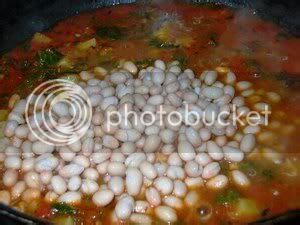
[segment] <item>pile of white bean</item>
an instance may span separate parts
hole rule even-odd
[[[201,123],[190,127],[184,123],[179,126],[173,126],[168,123],[146,126],[141,123],[135,124],[131,121],[107,129],[107,113],[111,110],[123,112],[125,105],[139,114],[145,111],[156,112],[161,104],[168,112],[175,111],[183,113],[184,104],[188,104],[190,108],[198,112],[213,112],[217,114],[223,111],[231,112],[234,103],[239,111],[247,111],[251,110],[245,105],[245,100],[253,91],[251,83],[246,81],[236,82],[236,76],[232,72],[222,75],[223,82],[217,80],[219,74],[214,71],[205,71],[198,79],[190,68],[182,71],[177,61],[172,62],[167,65],[161,60],[156,60],[153,66],[140,70],[130,61],[124,63],[121,68],[115,69],[103,80],[97,79],[93,73],[84,71],[80,73],[81,81],[77,83],[84,89],[89,96],[93,107],[92,123],[86,135],[78,141],[68,146],[58,147],[48,145],[38,140],[30,131],[24,119],[26,99],[22,99],[16,103],[10,114],[4,131],[5,137],[0,142],[0,158],[6,170],[3,176],[3,183],[9,189],[0,191],[0,200],[8,204],[15,199],[20,198],[25,201],[39,197],[42,191],[48,191],[44,197],[49,202],[57,201],[73,204],[79,203],[85,195],[91,195],[95,206],[104,207],[113,202],[117,203],[111,220],[124,220],[129,219],[134,222],[151,223],[153,213],[160,219],[167,222],[173,222],[177,220],[176,210],[180,210],[184,205],[189,206],[194,205],[196,192],[192,188],[202,186],[212,189],[220,189],[228,186],[229,178],[221,173],[220,160],[225,160],[235,163],[241,162],[247,154],[255,148],[256,142],[255,134],[261,128],[248,126],[241,132],[233,125],[223,126],[215,122],[211,127]],[[236,185],[247,186],[250,182],[246,175],[237,169],[230,172]],[[68,117],[68,107],[59,107],[56,113],[62,117]],[[95,71],[106,71],[98,67]],[[231,115],[226,119],[231,120]]]

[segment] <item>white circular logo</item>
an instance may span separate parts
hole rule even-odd
[[[84,136],[90,126],[92,118],[92,108],[89,97],[83,89],[73,82],[62,79],[55,79],[43,83],[33,90],[27,101],[25,116],[26,121],[31,132],[41,141],[50,145],[61,146],[72,144]]]

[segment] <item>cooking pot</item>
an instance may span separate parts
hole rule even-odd
[[[57,22],[65,18],[79,13],[85,11],[103,7],[136,2],[135,0],[46,0],[0,0],[0,53],[2,54],[8,51],[23,41],[31,37],[35,32],[39,32],[48,29]],[[271,20],[276,23],[285,28],[292,34],[296,36],[300,36],[300,5],[298,0],[210,0],[197,0],[193,1],[185,0],[185,2],[195,3],[204,2],[212,2],[221,3],[232,7],[249,9],[263,17],[264,19]],[[0,203],[0,217],[1,225],[20,224],[50,224],[50,222],[32,217],[19,212]],[[250,224],[299,224],[300,216],[300,211],[294,210],[281,215],[258,221]],[[147,4],[165,2],[165,0],[157,0],[155,1],[143,0],[137,2],[140,4]]]

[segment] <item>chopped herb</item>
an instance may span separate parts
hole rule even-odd
[[[97,36],[101,38],[115,40],[119,40],[124,38],[124,34],[122,30],[118,27],[116,26],[113,26],[109,27],[99,27],[96,32]]]
[[[245,162],[240,163],[239,167],[241,171],[242,171],[248,174],[250,172],[256,169],[256,166],[254,165],[255,164],[249,161],[245,161]]]
[[[52,211],[53,209],[54,213],[65,214],[72,215],[76,213],[76,209],[73,207],[65,203],[54,203],[52,206]]]
[[[45,49],[47,50],[39,51],[38,54],[38,60],[40,65],[43,66],[49,66],[54,65],[59,62],[62,57],[62,54],[57,51],[53,49]]]
[[[261,65],[255,60],[250,59],[245,62],[246,64],[246,68],[247,66],[248,70],[252,72],[261,73],[262,69],[261,70]]]
[[[224,193],[222,193],[218,195],[217,194],[216,201],[219,205],[220,204],[225,205],[230,204],[235,202],[239,199],[240,195],[237,191],[233,190],[230,190]]]
[[[145,68],[149,66],[154,63],[154,60],[152,59],[145,59],[143,60],[135,61],[135,63],[138,67],[142,69],[143,68]]]
[[[160,40],[157,38],[152,38],[151,40],[150,38],[149,44],[150,46],[158,48],[167,49],[172,49],[177,48],[180,46],[172,43],[164,42]]]
[[[216,33],[211,33],[209,36],[209,40],[208,45],[213,46],[211,47],[215,47],[218,46],[217,37],[218,39],[218,34]]]
[[[264,169],[261,174],[262,174],[262,176],[267,180],[265,181],[270,181],[274,179],[274,174],[272,170],[268,169]]]

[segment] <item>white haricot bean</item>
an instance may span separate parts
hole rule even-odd
[[[203,186],[204,182],[202,178],[200,177],[187,177],[184,181],[186,185],[190,188],[193,188]]]
[[[167,170],[168,166],[166,163],[157,163],[155,164],[154,165],[154,166],[157,172],[158,176],[163,176]]]
[[[23,139],[26,138],[29,132],[29,129],[27,125],[22,125],[18,126],[15,130],[15,135],[19,138]]]
[[[146,156],[145,153],[139,152],[135,152],[137,153],[133,153],[128,156],[125,161],[125,165],[128,167],[139,167],[140,164],[145,160],[146,160]]]
[[[32,144],[32,152],[39,155],[46,153],[52,153],[54,151],[54,147],[53,145],[49,145],[45,143],[40,141],[37,141]]]
[[[186,134],[187,139],[195,148],[200,146],[201,144],[201,139],[198,131],[197,131],[193,128],[192,127],[188,127],[186,130],[185,134]]]
[[[194,161],[188,161],[185,165],[185,171],[188,176],[192,177],[196,177],[201,176],[203,170],[202,166],[201,166],[197,163]]]
[[[123,196],[125,197],[121,197],[121,198],[117,203],[115,207],[115,213],[118,219],[119,218],[120,220],[124,220],[129,218],[132,213],[134,209],[135,205],[134,199],[130,196]]]
[[[184,197],[186,195],[187,191],[187,187],[185,183],[183,181],[179,180],[175,180],[174,182],[174,186],[173,191],[174,195],[178,197]]]
[[[163,195],[167,195],[171,193],[172,193],[173,189],[173,183],[171,179],[167,177],[159,177],[154,180],[154,185],[158,191],[160,191]]]
[[[116,131],[115,135],[115,139],[116,138],[121,141],[124,142],[134,142],[138,140],[141,136],[141,134],[136,130],[132,129],[129,129],[125,130],[120,130]]]
[[[127,193],[131,195],[131,196],[135,196],[139,194],[141,189],[143,180],[142,173],[136,168],[128,168],[126,171],[126,187]]]
[[[206,97],[212,99],[216,99],[222,96],[223,94],[224,93],[222,88],[211,86],[212,87],[207,87],[202,90],[202,94]]]
[[[169,166],[166,172],[166,175],[170,178],[174,180],[175,179],[184,179],[185,177],[185,170],[180,166],[176,166],[170,165],[172,166]]]
[[[51,203],[55,202],[57,200],[58,196],[55,192],[51,191],[47,192],[44,198],[46,202]]]
[[[180,156],[182,160],[187,161],[193,160],[194,159],[196,154],[195,155],[194,147],[187,141],[183,141],[179,142],[178,146],[178,150],[179,156]]]
[[[18,122],[13,120],[9,120],[11,121],[8,121],[4,130],[4,134],[6,137],[10,137],[14,136],[16,128],[18,127]]]
[[[211,157],[206,153],[203,152],[199,153],[198,153],[195,158],[195,160],[198,164],[202,166],[206,166],[208,163],[212,162],[212,161]]]
[[[24,181],[20,181],[18,182],[12,187],[11,191],[11,195],[12,199],[15,199],[20,197],[21,195],[25,190],[26,189],[26,185]]]
[[[250,185],[250,181],[244,173],[238,170],[234,170],[233,172],[232,170],[232,175],[233,181],[234,181],[236,185],[243,187],[246,187]]]
[[[22,198],[21,196],[22,200],[23,200],[28,203],[35,199],[39,199],[41,194],[41,193],[39,189],[31,188],[26,189],[22,194]]]
[[[69,178],[74,176],[79,175],[84,171],[84,167],[78,164],[74,163],[70,163],[59,170],[59,174],[63,177]]]
[[[211,138],[211,134],[210,130],[209,130],[206,128],[201,128],[199,131],[200,136],[203,141],[207,141]]]
[[[230,73],[229,71],[226,75],[226,80],[224,81],[228,84],[232,84],[236,81],[236,77],[234,73],[230,71]]]
[[[117,139],[112,136],[108,135],[104,135],[102,139],[103,145],[106,147],[111,149],[115,149],[119,147],[119,143]]]
[[[155,96],[151,96],[147,101],[147,104],[153,105],[157,106],[155,105],[159,105],[163,104],[164,100],[164,98],[160,95],[153,95]]]
[[[24,176],[24,180],[26,183],[26,185],[32,188],[40,188],[41,184],[40,177],[38,173],[33,171],[31,171],[27,172]]]
[[[170,165],[177,166],[181,166],[182,164],[182,160],[177,152],[173,152],[175,153],[170,154],[168,158],[168,164]]]
[[[115,84],[120,84],[125,83],[126,79],[127,79],[125,74],[123,73],[117,72],[112,74],[111,73],[110,80],[111,82]]]
[[[250,82],[246,81],[241,81],[236,84],[237,88],[241,91],[243,91],[250,88],[252,85]]]
[[[163,70],[159,68],[154,68],[152,71],[152,81],[156,84],[160,85],[164,82],[165,78],[165,74]]]
[[[16,170],[10,169],[9,169],[4,172],[2,180],[3,180],[3,184],[8,187],[10,187],[16,184],[18,178],[18,174]]]
[[[117,176],[113,176],[108,182],[108,187],[114,194],[115,195],[121,195],[124,191],[124,182],[122,178],[122,177]]]
[[[138,69],[134,63],[130,61],[126,61],[123,65],[123,68],[130,72],[130,73],[135,74],[138,72]]]
[[[22,161],[19,157],[15,156],[8,156],[5,160],[4,162],[4,166],[8,169],[20,169],[22,165]]]
[[[159,59],[155,61],[154,64],[155,67],[161,69],[161,70],[165,70],[166,69],[166,65],[165,65],[164,61],[163,61]]]
[[[197,204],[199,200],[199,196],[197,192],[195,191],[191,191],[189,192],[188,192],[184,200],[185,204],[190,207],[195,205]]]
[[[107,171],[109,175],[114,176],[124,176],[126,171],[126,168],[124,164],[120,162],[110,162],[107,166]]]
[[[36,157],[35,164],[35,170],[40,173],[43,171],[51,171],[55,169],[58,165],[59,164],[59,160],[51,154],[47,154],[47,153],[42,155],[37,158]]]
[[[228,146],[224,146],[223,149],[224,154],[226,159],[231,162],[240,162],[242,161],[244,157],[244,153],[237,148]]]
[[[137,200],[139,201],[136,201],[135,207],[134,211],[138,213],[147,213],[145,212],[149,209],[150,205],[147,201]]]
[[[205,71],[205,74],[204,81],[207,85],[211,85],[216,81],[217,77],[217,72],[215,71]]]
[[[89,179],[84,179],[83,181],[82,179],[81,189],[82,193],[89,195],[90,195],[96,192],[97,190],[98,192],[99,186],[96,181]]]
[[[209,155],[212,159],[216,160],[220,161],[219,160],[223,159],[224,155],[222,149],[213,141],[208,141],[207,144],[207,151]]]
[[[68,189],[68,190],[73,191],[77,191],[80,187],[82,183],[80,176],[74,176],[70,178],[67,185]]]
[[[228,182],[228,178],[224,175],[218,175],[214,177],[207,181],[206,185],[208,188],[215,189],[221,189],[227,186]]]
[[[52,171],[44,171],[39,174],[40,180],[42,184],[46,185],[50,184],[51,180],[51,179],[53,175]]]
[[[208,164],[203,168],[202,176],[204,179],[208,179],[215,176],[219,173],[221,169],[219,163],[215,162],[212,162]]]
[[[146,161],[143,161],[140,165],[140,167],[139,165],[141,171],[143,175],[147,177],[148,179],[152,179],[156,178],[157,174],[157,173],[154,166],[150,162]]]
[[[68,192],[66,192],[59,197],[58,200],[59,202],[63,202],[69,204],[76,204],[80,203],[82,196],[80,192],[70,191]]]
[[[98,180],[99,176],[99,175],[98,171],[94,168],[86,168],[83,173],[82,175],[84,176],[82,177],[93,180]]]
[[[166,206],[159,206],[155,208],[155,214],[158,218],[167,223],[173,223],[177,221],[177,218],[176,211],[170,207]]]
[[[254,135],[252,134],[248,134],[244,135],[240,143],[240,149],[244,152],[248,153],[248,152],[252,151],[256,144],[256,139]]]
[[[153,187],[149,187],[149,189],[148,187],[145,193],[146,200],[150,203],[151,206],[157,206],[161,204],[161,197],[157,189]]]
[[[163,199],[163,203],[166,205],[176,209],[181,209],[183,206],[183,201],[179,198],[175,196],[169,195],[170,196],[165,196]]]
[[[56,193],[60,195],[66,192],[67,190],[67,186],[65,181],[62,177],[57,175],[58,176],[53,176],[51,180],[51,185],[53,189]]]
[[[157,135],[150,135],[146,137],[145,141],[144,148],[143,148],[146,153],[149,153],[157,151],[159,147],[161,142],[161,138]]]

